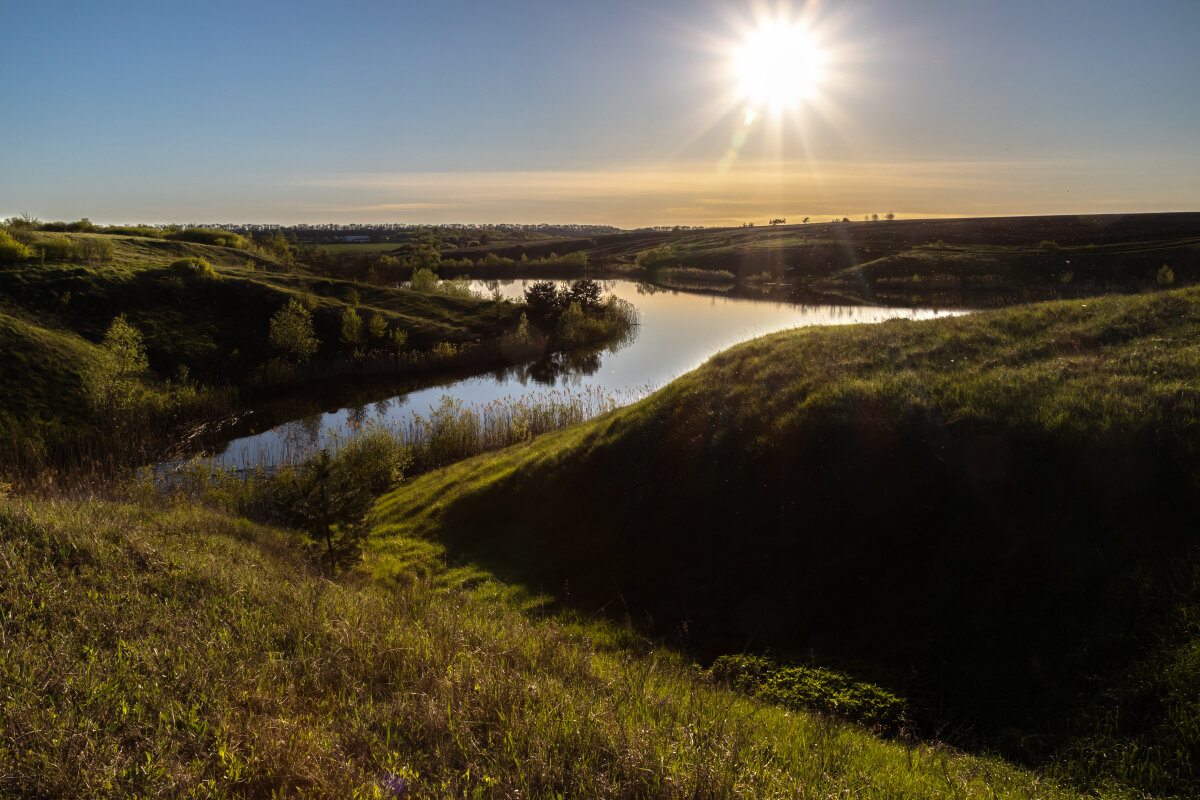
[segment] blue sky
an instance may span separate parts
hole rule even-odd
[[[210,221],[591,222],[621,225],[721,223],[780,216],[816,218],[893,211],[901,216],[1200,210],[1200,48],[1200,3],[1195,0],[995,2],[980,0],[847,0],[812,3],[495,1],[389,2],[100,3],[0,0],[4,6],[0,69],[6,77],[0,128],[0,214],[118,222]],[[815,99],[797,112],[763,114],[748,127],[729,64],[731,51],[763,16],[804,18],[827,55],[827,69]]]

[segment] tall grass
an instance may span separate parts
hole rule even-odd
[[[997,761],[965,757],[941,747],[889,744],[854,728],[763,707],[709,683],[667,652],[636,655],[614,644],[620,632],[528,617],[506,602],[494,583],[468,591],[415,575],[384,585],[359,573],[330,581],[297,556],[289,533],[185,505],[162,509],[126,503],[0,501],[0,610],[0,795],[32,797],[128,797],[553,798],[1060,798],[1068,795],[1050,782]]]

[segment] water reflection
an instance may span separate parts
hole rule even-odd
[[[738,342],[795,326],[877,322],[894,317],[917,320],[960,313],[946,310],[798,304],[776,299],[762,299],[695,293],[619,280],[600,281],[604,292],[635,303],[641,324],[622,341],[588,351],[552,354],[532,363],[504,367],[455,380],[442,377],[374,391],[373,397],[360,384],[348,384],[343,394],[320,400],[324,412],[314,413],[311,399],[289,398],[259,416],[292,421],[267,431],[230,441],[217,458],[225,464],[238,467],[277,463],[310,452],[336,436],[345,436],[364,425],[402,426],[411,423],[414,414],[428,415],[446,393],[467,404],[483,405],[506,398],[550,390],[597,391],[615,395],[628,403],[696,367],[712,355]],[[472,281],[472,288],[483,294],[498,292],[509,298],[520,297],[533,280]]]

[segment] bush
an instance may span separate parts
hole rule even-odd
[[[663,246],[640,252],[637,257],[636,261],[637,265],[649,269],[676,265],[678,262],[674,248],[670,245],[663,245]]]
[[[87,365],[85,373],[85,384],[89,396],[94,406],[101,411],[110,411],[133,404],[140,375],[149,368],[142,334],[121,315],[113,320],[93,361]]]
[[[81,241],[79,245],[79,252],[81,256],[89,265],[111,262],[115,256],[115,247],[111,241],[103,238],[89,237]]]
[[[845,675],[821,668],[782,664],[764,656],[741,655],[718,657],[711,668],[712,678],[747,694],[795,711],[816,711],[890,732],[898,731],[903,725],[905,717],[905,704],[900,698],[875,685],[856,681]]]
[[[1156,282],[1162,286],[1171,286],[1174,282],[1175,278],[1173,270],[1167,265],[1163,265],[1158,271],[1156,277]]]
[[[437,275],[432,269],[423,268],[414,270],[411,281],[411,287],[414,291],[425,292],[427,293],[435,291],[437,287]]]
[[[168,231],[162,234],[163,238],[171,240],[186,241],[197,243],[243,249],[246,245],[245,239],[239,235],[225,230],[205,228],[188,228],[186,229]]]
[[[0,229],[0,263],[10,263],[20,261],[28,258],[30,252],[27,246],[15,240],[6,230]]]
[[[177,260],[170,264],[169,269],[175,274],[185,278],[211,279],[216,277],[215,270],[207,260],[197,257],[189,257]]]
[[[34,246],[42,260],[61,261],[71,261],[79,257],[79,249],[71,239],[65,236],[55,236],[37,241]]]
[[[469,276],[463,275],[445,281],[441,281],[437,290],[440,294],[451,297],[468,298],[475,297],[470,288]]]

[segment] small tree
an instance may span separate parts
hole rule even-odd
[[[270,320],[269,331],[269,344],[287,359],[297,364],[306,363],[317,351],[319,344],[314,332],[311,314],[302,302],[292,297],[286,306],[278,311]]]
[[[584,311],[596,308],[600,305],[601,287],[592,279],[583,279],[573,282],[567,294],[567,298],[560,303],[565,306],[572,302],[577,302]]]
[[[1156,277],[1156,282],[1162,286],[1168,286],[1174,283],[1175,278],[1173,270],[1167,265],[1163,265],[1158,271]]]
[[[324,558],[332,565],[347,562],[369,533],[374,500],[366,484],[357,478],[352,470],[337,461],[325,450],[321,450],[294,483],[285,513],[288,523],[302,529],[313,539],[325,545]]]
[[[355,308],[347,308],[342,315],[341,326],[341,334],[340,338],[343,343],[354,349],[356,357],[361,355],[361,347],[364,341],[363,323]]]
[[[84,375],[87,392],[94,405],[103,410],[109,411],[126,405],[131,401],[137,377],[148,369],[148,361],[141,333],[127,321],[123,314],[114,319],[106,333],[96,356],[88,366]]]
[[[370,319],[368,323],[368,333],[372,340],[382,339],[387,334],[387,322],[381,313],[375,312]]]
[[[551,281],[537,281],[528,287],[524,294],[525,301],[534,316],[544,318],[556,314],[560,308],[560,297],[556,285]]]

